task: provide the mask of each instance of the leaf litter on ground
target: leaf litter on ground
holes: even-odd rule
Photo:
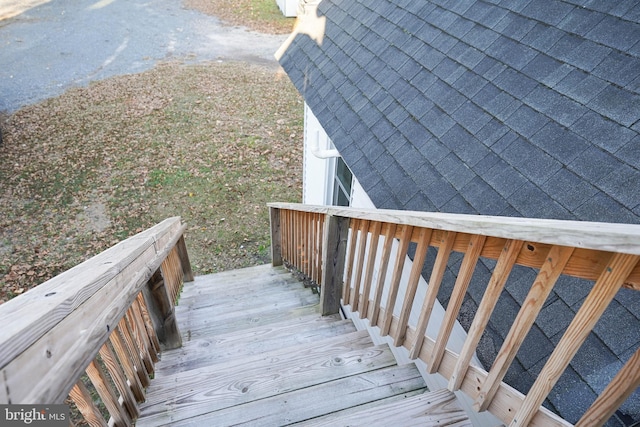
[[[122,240],[171,216],[180,216],[188,225],[186,240],[194,271],[203,274],[268,262],[270,245],[267,201],[300,201],[301,195],[302,133],[303,129],[302,100],[285,74],[272,67],[243,63],[223,62],[189,65],[174,62],[165,64],[145,73],[112,78],[68,91],[61,96],[24,108],[3,120],[4,143],[0,148],[0,303],[16,296]]]

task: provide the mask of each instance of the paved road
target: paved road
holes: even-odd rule
[[[158,62],[173,59],[191,62],[232,59],[263,62],[276,65],[273,54],[287,36],[265,35],[249,31],[243,28],[224,26],[216,19],[196,11],[184,9],[181,0],[52,0],[24,12],[14,17],[0,21],[0,110],[11,113],[23,106],[60,94],[69,88],[116,75],[142,72],[155,66]]]

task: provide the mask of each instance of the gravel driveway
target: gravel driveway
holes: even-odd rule
[[[142,72],[151,68],[161,61],[176,60],[190,63],[214,60],[242,60],[277,65],[272,55],[288,36],[259,34],[240,27],[223,26],[217,19],[194,10],[184,9],[180,0],[54,0],[27,10],[17,16],[0,21],[0,112],[12,113],[21,107],[60,94],[70,87],[86,85],[90,82],[117,75]]]

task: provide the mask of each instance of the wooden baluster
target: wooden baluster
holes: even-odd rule
[[[153,323],[150,315],[142,292],[137,295],[136,304],[143,320],[144,325],[147,336],[153,348],[152,358],[155,353],[154,363],[158,361],[160,352],[161,352],[160,343],[154,329]]]
[[[124,408],[120,405],[118,397],[116,393],[113,389],[102,367],[93,359],[86,369],[86,372],[112,418],[113,418],[115,427],[126,427],[132,424],[131,419],[126,412]]]
[[[317,239],[318,245],[316,257],[317,261],[317,283],[322,286],[323,268],[323,256],[324,250],[325,216],[318,213],[317,230]]]
[[[99,353],[118,391],[122,397],[124,406],[128,414],[131,419],[137,419],[140,414],[136,403],[136,399],[127,383],[127,378],[121,368],[114,353],[106,342],[100,349]]]
[[[127,322],[132,334],[135,344],[139,350],[139,354],[148,374],[151,375],[154,373],[154,365],[149,350],[150,346],[147,339],[145,342],[143,331],[143,326],[141,321],[136,317],[132,307],[131,306],[125,315]]]
[[[428,284],[427,290],[416,329],[415,341],[412,346],[408,356],[412,359],[416,359],[421,351],[429,321],[437,296],[442,281],[445,273],[449,257],[456,238],[456,232],[446,231],[442,233],[442,235],[437,255]]]
[[[362,220],[360,223],[360,236],[358,244],[358,253],[356,263],[356,269],[353,293],[351,296],[351,308],[352,312],[358,311],[360,296],[360,290],[363,272],[364,260],[366,255],[366,251],[368,236],[369,220]],[[361,315],[360,318],[365,317]]]
[[[381,227],[382,223],[375,221],[371,230],[371,236],[369,248],[365,275],[362,294],[360,313],[360,318],[364,318],[368,316],[369,299],[373,277],[375,263],[379,241]]]
[[[385,239],[382,252],[379,273],[374,296],[373,311],[370,319],[371,326],[375,326],[378,325],[383,292],[388,267],[396,230],[396,224],[388,223],[384,233],[384,239]]]
[[[411,243],[411,237],[413,228],[412,226],[404,225],[399,243],[395,261],[392,279],[390,284],[390,288],[385,311],[385,317],[381,329],[381,336],[385,336],[388,335],[393,317],[393,311],[395,306],[403,269],[409,244]]]
[[[453,291],[448,304],[446,312],[437,337],[435,345],[428,364],[428,369],[429,373],[435,373],[438,369],[446,348],[447,343],[454,325],[468,287],[486,239],[486,237],[481,235],[472,235],[460,268]]]
[[[428,249],[432,234],[432,229],[420,228],[419,232],[418,243],[408,282],[404,300],[398,323],[398,327],[393,337],[395,346],[400,346],[404,341],[409,318],[412,308],[415,296]]]
[[[117,329],[109,335],[109,340],[113,347],[116,355],[124,371],[131,389],[137,402],[145,402],[145,395],[144,388],[136,372],[132,358],[129,354],[126,343]]]
[[[104,419],[98,407],[94,404],[93,399],[89,391],[80,379],[71,389],[69,396],[83,416],[86,422],[92,427],[107,427],[108,425]]]
[[[322,282],[320,299],[321,303],[321,312],[323,316],[339,313],[340,308],[340,297],[343,293],[342,290],[344,277],[345,257],[349,228],[350,218],[330,216],[328,214],[325,222],[323,240],[325,241],[322,254],[323,260]]]
[[[599,426],[603,425],[640,385],[640,349],[638,349],[599,396],[574,427],[584,427]]]
[[[604,312],[607,307],[640,259],[638,255],[615,253],[594,286],[540,373],[523,402],[510,425],[512,427],[527,426],[580,347]]]
[[[487,409],[508,369],[532,326],[543,305],[573,253],[574,247],[553,246],[549,251],[545,262],[542,266],[505,340],[481,388],[474,404],[474,408],[479,411],[483,411]]]
[[[354,262],[357,238],[358,234],[358,230],[360,226],[360,219],[353,219],[351,223],[351,230],[348,247],[348,257],[346,263],[346,279],[344,283],[343,294],[343,298],[344,304],[350,304],[351,286],[353,270],[353,266]]]
[[[272,266],[281,266],[283,263],[283,232],[281,224],[281,210],[277,208],[271,207],[269,208],[270,220],[271,248],[271,254]]]
[[[301,238],[302,242],[302,271],[306,277],[310,277],[310,267],[309,244],[309,220],[310,214],[305,212],[301,214],[301,220],[302,234]]]
[[[316,213],[310,213],[309,218],[309,242],[310,240],[309,251],[310,273],[310,277],[311,281],[317,283],[316,276],[316,239]]]
[[[448,387],[451,391],[455,391],[459,389],[471,360],[478,344],[493,312],[511,271],[525,242],[518,240],[507,240],[501,253],[474,318],[466,339],[453,372],[450,378]]]
[[[117,330],[121,335],[126,345],[138,376],[143,387],[148,387],[150,383],[150,379],[148,374],[140,357],[139,351],[133,340],[127,321],[123,318],[119,322]]]

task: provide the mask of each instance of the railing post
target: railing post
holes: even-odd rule
[[[191,268],[191,264],[189,259],[185,241],[184,236],[185,235],[181,235],[176,245],[176,249],[177,249],[181,264],[184,277],[183,280],[185,282],[190,282],[194,280],[194,276]]]
[[[270,207],[270,219],[271,241],[271,250],[272,266],[280,266],[283,264],[282,253],[282,236],[281,231],[280,212],[280,208]]]
[[[346,247],[348,236],[350,218],[333,216],[328,214],[325,221],[325,228],[322,261],[323,270],[322,275],[320,303],[321,303],[321,312],[323,316],[339,313],[340,308],[340,301],[342,293],[344,269],[345,265]]]
[[[148,286],[143,287],[143,295],[147,304],[157,336],[163,350],[178,348],[182,346],[181,334],[178,328],[175,312],[175,308],[164,282],[159,269],[153,275],[148,282]]]

